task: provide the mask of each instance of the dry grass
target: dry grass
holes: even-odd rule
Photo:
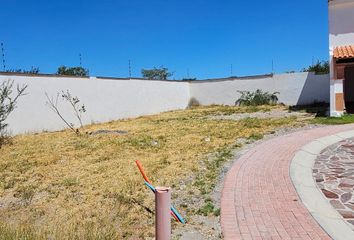
[[[77,137],[69,131],[17,136],[12,140],[12,144],[0,149],[0,225],[1,239],[49,239],[84,239],[145,238],[153,236],[153,200],[153,196],[145,187],[133,160],[140,159],[152,181],[156,185],[178,186],[181,181],[198,175],[198,181],[212,181],[216,178],[200,179],[200,161],[207,155],[233,145],[238,138],[250,138],[268,133],[282,126],[291,126],[297,123],[296,118],[289,118],[268,120],[246,119],[237,121],[227,120],[212,120],[207,116],[252,111],[269,111],[270,107],[236,107],[213,106],[193,108],[188,110],[169,112],[157,115],[93,125],[84,127],[88,132],[100,129],[129,131],[127,135],[85,135]],[[218,164],[209,175],[214,176],[218,168]]]

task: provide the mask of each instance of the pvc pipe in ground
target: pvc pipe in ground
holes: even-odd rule
[[[167,187],[156,187],[155,198],[155,209],[156,213],[155,220],[155,230],[156,240],[170,240],[171,238],[171,221],[170,217],[171,197],[171,189]]]

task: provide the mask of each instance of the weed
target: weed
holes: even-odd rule
[[[14,178],[10,178],[10,179],[4,182],[4,185],[3,187],[6,191],[6,189],[10,189],[14,187],[16,182]]]
[[[68,130],[57,132],[21,135],[13,137],[13,145],[0,149],[0,175],[1,189],[8,183],[9,191],[13,191],[18,198],[31,205],[21,205],[14,209],[6,207],[0,216],[0,222],[10,222],[14,224],[6,231],[18,234],[12,239],[30,239],[19,225],[24,222],[28,223],[28,229],[32,229],[35,235],[32,239],[111,239],[136,238],[145,239],[154,235],[153,220],[153,213],[149,212],[154,206],[154,199],[152,194],[144,185],[140,174],[136,168],[134,160],[140,160],[154,185],[180,186],[189,180],[194,189],[185,188],[186,195],[208,198],[216,183],[221,169],[225,162],[232,158],[232,150],[238,147],[235,143],[239,139],[248,137],[254,132],[264,134],[283,126],[291,126],[297,123],[295,118],[283,119],[251,119],[235,121],[210,120],[209,116],[268,110],[264,106],[250,107],[211,106],[209,107],[196,107],[188,110],[167,112],[161,114],[86,126],[85,131],[92,132],[101,129],[121,129],[130,133],[126,135],[75,136]],[[212,215],[218,212],[215,206],[211,212],[211,198],[201,205],[208,205],[200,211]],[[185,212],[193,214],[199,210],[187,205]],[[33,208],[37,207],[37,199],[41,211],[29,211]],[[36,191],[47,193],[35,195]],[[207,137],[211,141],[204,141]]]
[[[259,133],[253,133],[247,138],[250,139],[255,140],[256,141],[262,139],[263,139],[264,135]]]
[[[66,178],[62,181],[62,185],[66,187],[69,187],[79,185],[79,181],[78,178],[74,178],[70,177],[71,178]]]
[[[220,216],[220,212],[221,212],[220,208],[218,208],[214,210],[213,215],[216,216]]]
[[[199,209],[198,208],[197,214],[207,216],[212,213],[214,212],[214,208],[215,208],[212,202],[207,202],[204,206]]]
[[[23,201],[24,205],[29,205],[31,202],[35,194],[35,187],[30,185],[31,186],[22,186],[18,187],[18,188],[14,196],[19,198]]]

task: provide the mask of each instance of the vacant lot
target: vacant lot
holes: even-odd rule
[[[168,185],[181,192],[187,182],[191,183],[195,188],[185,190],[185,194],[191,196],[207,194],[215,185],[215,181],[222,163],[230,157],[229,150],[239,146],[238,139],[260,139],[263,135],[285,126],[294,126],[300,124],[296,116],[266,119],[243,118],[241,119],[215,118],[215,116],[230,115],[237,113],[269,111],[273,109],[282,109],[282,107],[236,107],[212,106],[164,113],[162,114],[87,126],[83,130],[89,133],[99,130],[119,130],[128,132],[124,134],[85,134],[77,137],[71,131],[65,131],[16,136],[11,145],[7,145],[0,149],[0,225],[1,239],[21,238],[26,239],[85,239],[140,238],[153,237],[154,233],[153,196],[146,188],[136,167],[134,161],[139,158],[154,185]],[[178,203],[177,207],[188,221],[190,214],[207,214],[212,213],[207,209],[194,210]],[[204,162],[211,153],[217,153],[215,162]],[[177,204],[179,197],[174,194],[173,201]],[[218,214],[217,208],[213,214]]]

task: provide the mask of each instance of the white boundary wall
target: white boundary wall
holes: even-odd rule
[[[51,96],[56,96],[57,92],[68,89],[73,96],[78,96],[82,103],[86,106],[87,112],[83,116],[84,124],[89,124],[93,122],[106,122],[112,120],[152,114],[170,110],[183,109],[187,107],[189,99],[189,90],[188,83],[144,80],[108,80],[89,78],[38,77],[8,76],[0,76],[0,81],[7,80],[14,80],[16,84],[28,84],[27,95],[20,98],[18,102],[18,107],[10,116],[8,120],[9,128],[14,134],[47,130],[56,130],[63,129],[65,126],[55,114],[46,104],[47,101],[45,93]],[[59,101],[64,116],[72,116],[71,110],[65,102]],[[68,120],[75,121],[73,118]]]
[[[292,74],[285,74],[269,76],[261,76],[257,78],[240,79],[232,80],[197,81],[191,82],[190,89],[192,98],[193,97],[202,105],[218,104],[233,105],[240,96],[239,91],[254,91],[258,89],[270,92],[278,92],[279,102],[289,105],[302,105],[311,104],[315,101],[324,102],[329,102],[329,96],[330,92],[329,85],[329,75],[316,75],[313,73],[296,73]]]
[[[228,79],[197,81],[188,82],[143,80],[137,79],[133,80],[81,78],[46,76],[26,76],[0,75],[0,81],[12,80],[19,85],[28,85],[27,94],[19,99],[18,106],[8,119],[9,129],[13,134],[33,132],[60,130],[66,127],[56,115],[46,105],[47,100],[45,94],[55,97],[58,92],[68,90],[75,96],[78,96],[82,103],[86,105],[87,110],[83,118],[84,124],[107,121],[153,114],[171,110],[185,109],[190,99],[195,97],[202,105],[219,104],[232,105],[239,96],[238,91],[253,91],[257,89],[272,92],[280,92],[279,97],[280,102],[290,105],[297,105],[310,104],[316,101],[322,101],[329,102],[329,75],[315,75],[311,73],[297,73],[291,74],[274,75],[273,77],[254,77],[246,79]],[[76,120],[68,117],[73,115],[68,105],[64,101],[60,101],[59,107],[71,123]]]

